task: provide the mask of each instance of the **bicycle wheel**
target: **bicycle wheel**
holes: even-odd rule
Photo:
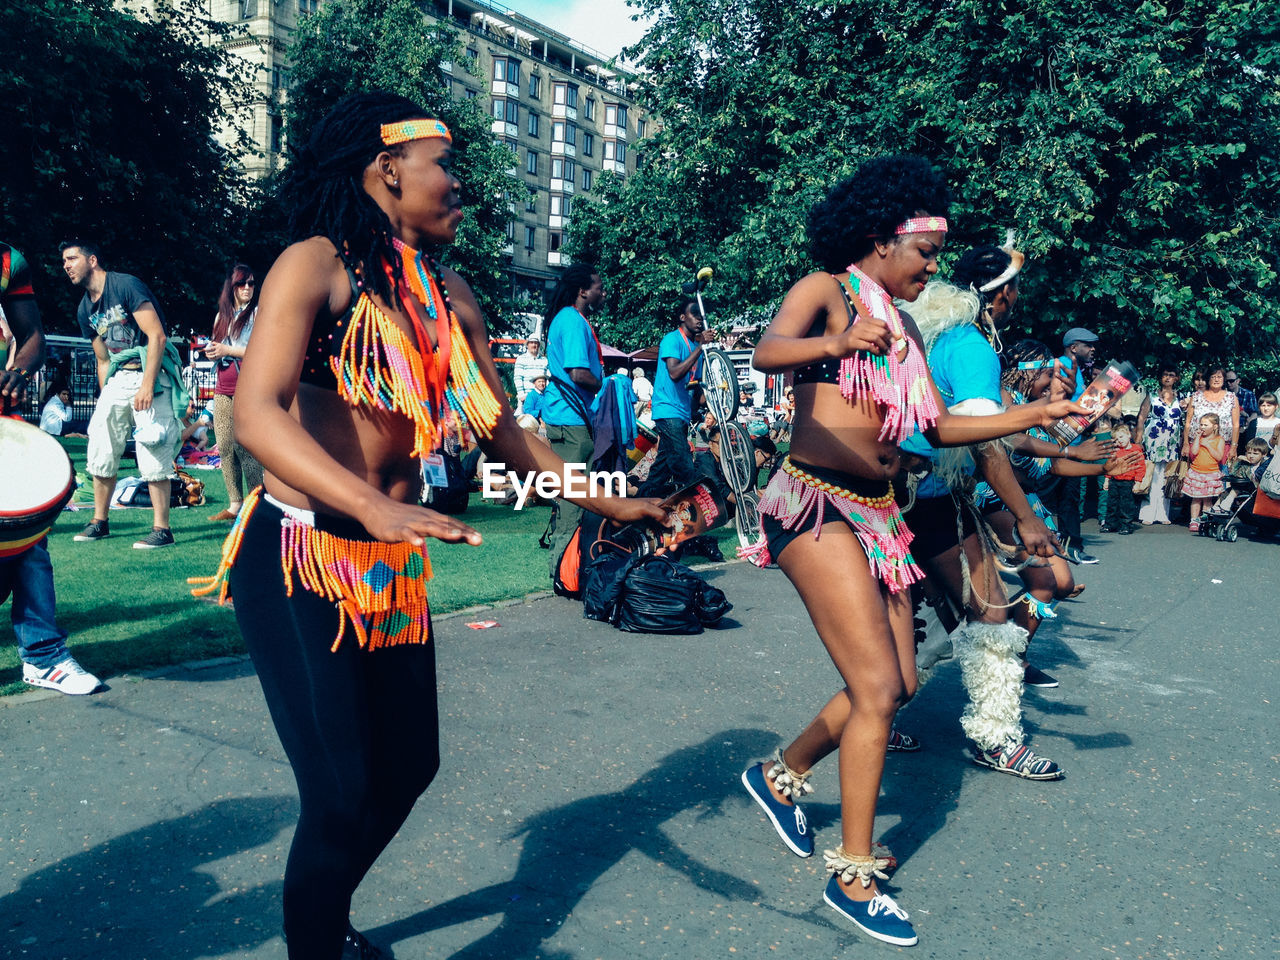
[[[704,347],[703,354],[702,387],[707,404],[720,423],[724,423],[733,419],[737,415],[739,404],[739,395],[737,377],[733,362],[725,351],[717,347]]]
[[[722,424],[720,433],[721,469],[726,480],[735,494],[741,494],[750,490],[755,472],[754,447],[746,430],[740,423],[731,420]]]
[[[755,491],[737,494],[737,511],[735,517],[735,522],[741,547],[750,548],[763,539],[763,532],[761,528],[758,507],[758,497]]]

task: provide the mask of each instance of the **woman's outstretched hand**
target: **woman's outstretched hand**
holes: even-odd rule
[[[362,519],[363,526],[377,540],[390,543],[406,542],[420,546],[427,537],[453,543],[464,542],[473,546],[481,545],[482,537],[478,531],[450,516],[419,506],[385,498],[384,502],[380,504]]]

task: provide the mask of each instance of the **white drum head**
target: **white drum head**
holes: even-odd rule
[[[36,513],[59,499],[75,478],[70,459],[58,441],[35,426],[20,420],[0,417],[0,518],[14,518]]]

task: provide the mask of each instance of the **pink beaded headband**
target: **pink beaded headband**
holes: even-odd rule
[[[909,219],[896,227],[894,231],[895,235],[930,232],[939,232],[946,233],[948,228],[946,219],[941,217],[919,217]]]
[[[442,138],[451,141],[451,134],[444,122],[434,119],[422,118],[381,125],[380,134],[383,145],[390,146],[414,140],[432,138]]]

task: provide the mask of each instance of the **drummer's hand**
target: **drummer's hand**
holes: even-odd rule
[[[367,531],[377,540],[390,543],[408,542],[416,546],[422,544],[427,537],[453,543],[462,542],[475,546],[481,545],[481,535],[473,528],[447,515],[417,505],[404,503],[385,497],[366,517],[359,518]]]
[[[140,386],[133,399],[132,404],[132,408],[136,411],[146,410],[152,408],[154,389],[145,385]]]
[[[878,355],[886,354],[893,338],[888,326],[884,322],[872,317],[859,317],[855,323],[840,335],[840,356],[850,356],[856,352],[863,351]]]
[[[1058,552],[1060,545],[1055,534],[1049,529],[1039,517],[1032,515],[1017,521],[1016,525],[1020,537],[1028,553],[1036,556],[1045,557],[1052,556]]]
[[[617,523],[626,524],[646,520],[652,520],[664,527],[672,527],[675,518],[673,513],[660,507],[661,501],[655,498],[622,498],[612,497],[597,501],[591,505],[591,510],[607,517]]]
[[[6,400],[0,403],[0,410],[12,404],[15,406],[25,398],[28,382],[26,375],[22,371],[15,369],[10,369],[0,372],[0,395]]]

